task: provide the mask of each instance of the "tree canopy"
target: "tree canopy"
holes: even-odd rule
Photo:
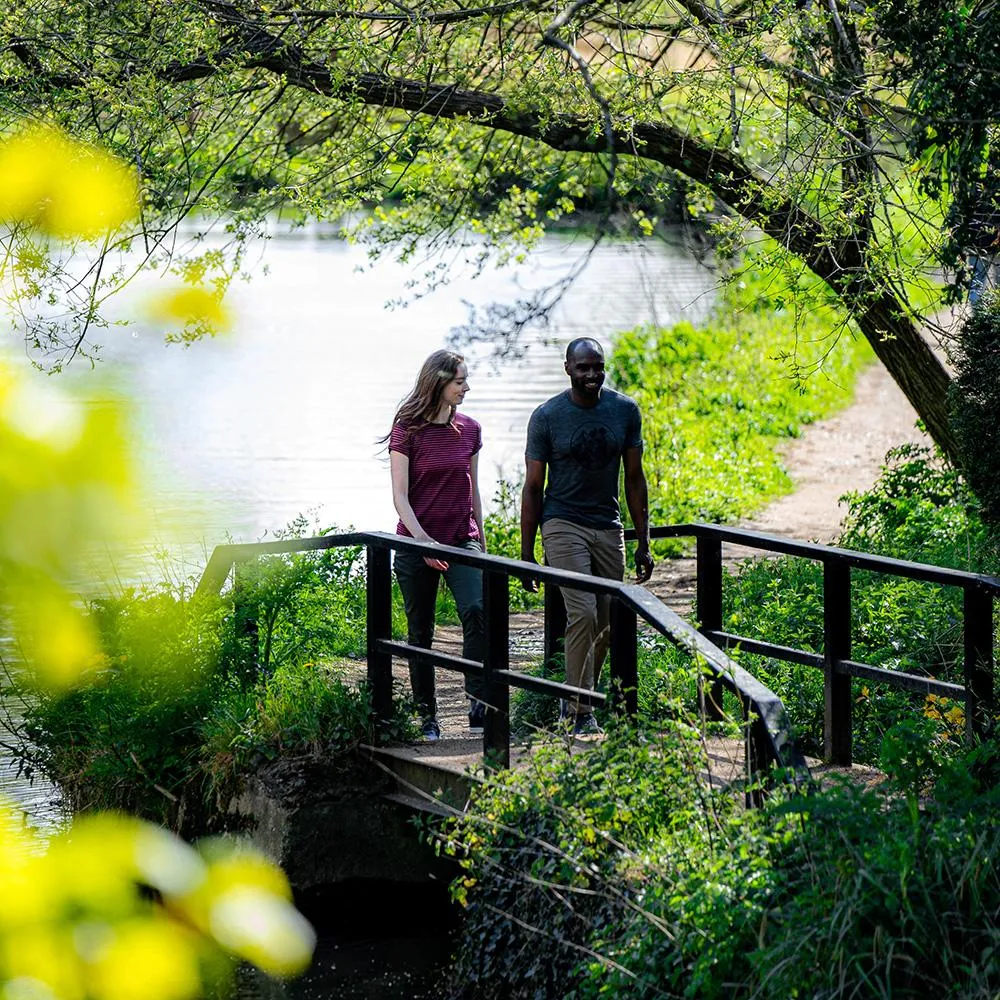
[[[967,40],[990,31],[990,0],[958,9],[900,0],[804,3],[799,0],[640,0],[612,3],[460,2],[200,0],[11,0],[0,33],[0,125],[9,131],[26,119],[52,122],[79,136],[98,140],[136,168],[144,200],[137,224],[92,255],[87,273],[56,253],[23,253],[27,234],[14,226],[4,238],[9,252],[21,241],[19,263],[7,276],[33,346],[57,364],[86,348],[104,298],[139,261],[163,266],[176,251],[178,223],[220,217],[233,240],[230,256],[212,250],[186,263],[187,276],[223,287],[239,264],[239,247],[277,209],[322,219],[367,210],[361,234],[373,248],[404,252],[474,236],[481,256],[526,243],[585,203],[599,203],[605,228],[623,219],[651,235],[680,190],[691,212],[720,212],[719,245],[756,243],[758,251],[812,276],[814,286],[839,298],[946,453],[956,454],[947,414],[948,376],[919,331],[938,294],[931,283],[948,242],[944,211],[957,169],[985,158],[995,103],[976,97],[978,140],[959,125],[961,95],[948,96],[948,61],[996,54]],[[929,70],[921,59],[928,51],[938,60]]]

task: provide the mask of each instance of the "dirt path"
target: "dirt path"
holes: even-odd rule
[[[887,452],[892,448],[908,442],[930,444],[930,437],[916,427],[917,414],[883,366],[876,362],[858,377],[853,403],[833,417],[808,426],[800,437],[791,441],[783,457],[794,481],[794,492],[776,500],[757,516],[743,521],[743,527],[768,533],[784,535],[805,541],[831,542],[837,534],[846,509],[838,503],[844,493],[868,489],[877,478]]]
[[[888,450],[908,442],[930,444],[930,437],[916,427],[917,414],[884,367],[878,361],[861,373],[856,382],[853,402],[834,416],[807,426],[799,437],[790,441],[782,456],[794,482],[793,492],[779,498],[755,516],[740,521],[741,527],[804,541],[831,542],[837,537],[846,508],[839,502],[844,493],[868,489],[877,479]],[[693,558],[659,561],[649,588],[673,609],[683,612],[690,608],[694,598],[695,570]],[[736,560],[752,553],[728,545],[724,551],[727,559]]]

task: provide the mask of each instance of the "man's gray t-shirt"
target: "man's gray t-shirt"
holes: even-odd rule
[[[598,403],[589,409],[574,404],[568,389],[546,401],[533,412],[528,424],[526,458],[547,463],[547,477],[541,521],[558,517],[586,527],[605,529],[621,526],[618,490],[621,461],[626,448],[642,448],[641,417],[636,402],[617,392],[603,387]]]

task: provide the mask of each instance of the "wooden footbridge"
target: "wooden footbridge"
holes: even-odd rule
[[[653,528],[651,537],[696,539],[696,615],[701,627],[696,628],[643,587],[377,532],[355,532],[263,543],[217,546],[197,588],[202,592],[219,592],[236,565],[263,556],[344,546],[363,546],[366,551],[367,597],[367,676],[377,718],[392,717],[393,658],[423,655],[444,671],[482,676],[488,710],[480,752],[494,767],[511,765],[510,689],[532,690],[555,699],[573,696],[628,716],[637,712],[639,622],[689,653],[706,669],[698,705],[704,719],[721,718],[723,690],[733,694],[744,719],[742,765],[749,787],[761,786],[772,772],[797,782],[810,780],[809,766],[796,746],[783,702],[726,652],[733,648],[815,668],[823,673],[825,760],[840,767],[852,765],[852,679],[859,678],[964,703],[969,736],[983,729],[993,708],[994,603],[1000,587],[996,578],[726,527],[696,523]],[[960,684],[861,663],[852,659],[852,570],[863,570],[961,588],[963,593],[964,677]],[[723,544],[813,560],[823,565],[824,652],[820,653],[777,645],[762,639],[731,634],[723,629]],[[391,552],[403,550],[478,567],[483,571],[486,651],[482,664],[438,648],[428,652],[394,640],[391,633]],[[545,584],[543,651],[546,660],[556,655],[566,622],[558,588],[565,587],[612,596],[609,693],[587,692],[520,670],[511,662],[510,585],[529,575]],[[445,785],[470,761],[469,753],[449,754],[445,746],[382,751],[387,763],[416,784],[416,769],[429,766]]]

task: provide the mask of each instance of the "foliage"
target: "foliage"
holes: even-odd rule
[[[0,992],[6,997],[58,997],[100,1000],[191,1000],[224,983],[231,957],[247,960],[275,976],[295,975],[309,964],[315,939],[311,928],[292,906],[288,881],[272,863],[231,843],[206,844],[197,852],[160,829],[110,812],[77,820],[46,842],[34,834],[6,801],[0,803]],[[106,651],[99,651],[96,626],[77,609],[67,587],[89,544],[114,537],[133,503],[124,421],[114,404],[88,412],[64,397],[37,391],[3,367],[0,371],[0,573],[3,600],[20,612],[14,619],[28,655],[27,682],[52,701],[85,697],[94,675],[114,672],[112,661],[130,642],[132,623],[118,617]],[[1,267],[28,274],[33,264],[19,251],[38,233],[94,238],[136,209],[133,179],[125,167],[106,154],[47,130],[11,139],[0,148],[0,216],[17,236]],[[186,661],[199,645],[186,617],[175,617],[147,643],[143,682],[154,698],[163,692],[163,666],[181,666],[171,685],[197,678],[211,648]]]
[[[972,311],[960,328],[954,360],[956,373],[953,395],[953,424],[960,449],[961,462],[965,477],[981,502],[983,517],[996,530],[1000,525],[1000,421],[1000,347],[1000,303],[994,294]]]
[[[271,558],[243,571],[237,586],[223,598],[191,598],[169,591],[128,591],[116,598],[93,602],[90,616],[104,651],[93,683],[77,690],[35,699],[27,709],[25,735],[32,743],[31,762],[67,789],[77,808],[114,807],[151,818],[177,829],[201,831],[217,809],[215,797],[228,791],[255,763],[277,753],[344,752],[371,735],[367,694],[329,660],[357,653],[364,645],[364,579],[357,566],[358,550],[332,548],[317,555]],[[399,699],[398,733],[407,734],[406,699]],[[247,633],[248,617],[261,623],[260,631]]]
[[[942,245],[941,210],[913,186],[908,98],[922,71],[881,42],[883,4],[863,3],[818,9],[785,0],[761,12],[730,1],[712,13],[646,0],[622,8],[577,3],[554,15],[545,5],[415,3],[404,14],[361,3],[333,9],[307,0],[296,11],[253,1],[236,6],[195,0],[121,1],[107,23],[70,4],[14,0],[0,32],[0,72],[10,100],[0,116],[0,131],[9,132],[26,120],[56,120],[77,136],[94,138],[138,169],[143,196],[139,220],[74,270],[15,228],[6,235],[7,258],[22,261],[7,276],[32,342],[51,350],[50,364],[92,349],[91,336],[103,323],[98,304],[145,264],[197,276],[196,285],[219,295],[241,269],[245,246],[278,210],[294,220],[364,216],[351,232],[371,250],[422,262],[450,244],[462,262],[480,270],[516,256],[548,227],[600,201],[599,233],[625,230],[656,238],[683,191],[689,219],[718,218],[725,252],[767,235],[774,263],[789,276],[808,269],[841,302],[912,397],[932,434],[949,450],[952,444],[940,406],[947,377],[918,336],[916,286],[930,290],[926,266]],[[545,289],[540,297],[495,311],[490,337],[510,343],[522,326],[557,302],[559,289]],[[197,211],[204,220],[185,264],[183,242],[164,237]],[[417,284],[436,285],[448,279],[445,258],[428,261]],[[59,324],[48,321],[47,294],[67,311]],[[215,220],[221,238],[205,240]]]
[[[866,493],[846,495],[848,510],[839,544],[856,550],[976,572],[994,572],[995,564],[976,502],[960,476],[925,449],[909,445],[891,451],[878,482]],[[962,591],[872,572],[852,573],[852,658],[872,665],[963,683]],[[747,562],[724,580],[724,627],[730,632],[815,652],[823,652],[822,569],[818,563],[789,557]],[[937,738],[954,747],[961,738],[962,708],[937,698],[923,699],[872,681],[854,688],[854,751],[856,760],[877,764],[882,737],[895,722],[923,714],[938,721]],[[823,684],[821,672],[814,668],[740,654],[740,661],[784,701],[805,752],[823,755]]]
[[[493,776],[475,797],[467,817],[446,827],[439,841],[465,867],[452,892],[466,908],[455,979],[467,996],[772,998],[795,996],[921,998],[929,994],[969,999],[994,993],[1000,983],[1000,967],[992,943],[1000,910],[1000,881],[994,873],[1000,847],[996,817],[997,747],[987,744],[951,760],[928,752],[927,732],[910,724],[889,733],[882,756],[889,774],[882,788],[836,782],[802,795],[776,788],[761,810],[745,811],[731,790],[711,788],[699,774],[707,763],[696,739],[681,724],[642,743],[612,733],[605,745],[574,754],[552,743],[522,772]]]
[[[992,942],[996,937],[1000,884],[992,872],[1000,844],[996,821],[996,746],[985,745],[944,765],[926,754],[927,734],[904,726],[888,734],[882,758],[891,774],[884,794],[847,786],[788,805],[781,811],[801,818],[800,834],[790,843],[781,863],[779,889],[768,910],[764,944],[751,959],[765,996],[782,997],[800,989],[804,995],[924,997],[929,994],[968,999],[994,993],[1000,984],[1000,967]],[[812,836],[821,827],[828,835]]]
[[[636,399],[643,414],[644,464],[650,487],[650,523],[725,522],[750,513],[766,500],[791,486],[776,449],[782,440],[799,435],[801,428],[825,415],[844,400],[844,387],[871,355],[865,344],[841,332],[843,319],[834,309],[817,309],[798,317],[789,305],[798,293],[772,271],[744,271],[741,288],[733,284],[715,317],[701,330],[683,322],[670,329],[637,329],[619,337],[608,363],[615,387]],[[677,542],[661,541],[654,544],[659,551],[676,551]]]
[[[959,268],[951,295],[955,297],[972,274],[962,264],[968,250],[980,244],[984,216],[996,217],[995,190],[1000,118],[1000,41],[993,4],[985,0],[956,5],[940,0],[882,0],[873,7],[880,43],[892,55],[892,76],[897,83],[909,82],[908,106],[915,119],[906,136],[924,190],[936,198],[944,192],[950,196],[949,226],[939,256],[947,265]]]
[[[701,784],[702,750],[695,729],[678,725],[661,732],[646,731],[642,740],[633,729],[609,727],[607,740],[580,753],[570,753],[562,740],[539,745],[522,768],[496,775],[476,793],[468,817],[454,821],[440,835],[441,848],[459,859],[466,873],[453,884],[453,894],[466,909],[454,974],[473,996],[572,997],[593,942],[609,932],[640,899],[648,882],[638,865],[644,846],[663,829],[677,829],[696,840],[714,819],[697,807],[708,792]],[[731,810],[732,799],[718,804],[723,813]]]
[[[323,656],[363,656],[365,651],[365,576],[361,546],[336,546],[314,552],[297,552],[262,557],[237,566],[233,596],[236,613],[233,620],[236,633],[232,637],[247,670],[269,672],[276,662],[302,661]],[[333,529],[316,529],[301,515],[273,536],[278,540],[330,534]],[[246,641],[240,642],[240,632]]]
[[[376,740],[369,692],[366,684],[339,667],[309,662],[285,662],[249,691],[229,691],[198,726],[196,751],[214,802],[223,803],[228,795],[239,788],[240,780],[262,763],[281,755],[311,754],[328,759],[349,753],[362,742],[372,743]],[[409,700],[397,692],[394,718],[389,721],[388,738],[400,740],[412,739],[417,731],[411,720]]]
[[[974,572],[990,572],[994,566],[987,535],[981,519],[979,499],[971,492],[964,476],[943,461],[940,455],[923,446],[903,445],[888,452],[878,481],[867,492],[846,494],[847,511],[839,544],[863,551]]]
[[[34,699],[26,713],[25,733],[34,749],[35,765],[62,785],[76,809],[113,808],[144,816],[175,829],[196,828],[205,821],[198,783],[191,780],[197,773],[198,728],[232,685],[221,669],[224,606],[214,601],[181,601],[174,594],[164,591],[150,594],[126,593],[119,598],[95,603],[92,617],[106,651],[92,684],[67,693]]]

